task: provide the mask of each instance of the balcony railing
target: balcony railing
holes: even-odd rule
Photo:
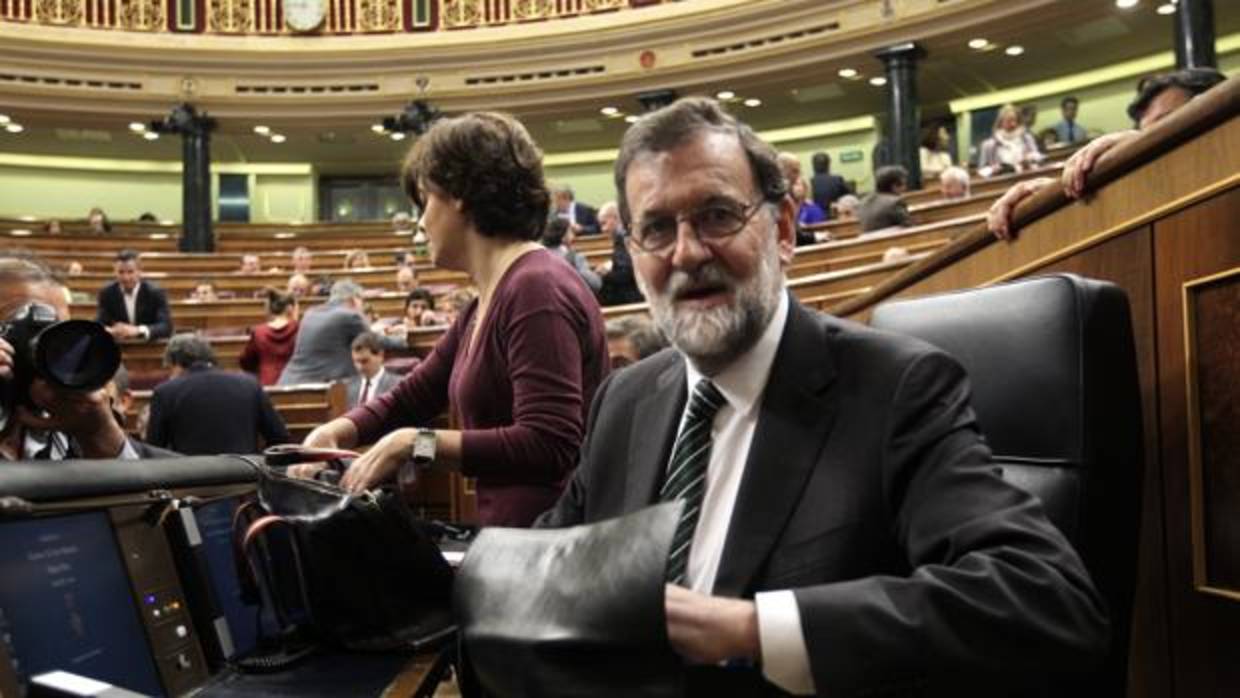
[[[67,27],[144,32],[173,32],[228,35],[284,35],[294,33],[285,19],[285,0],[72,0],[0,0],[0,22]],[[300,5],[322,10],[323,23],[309,31],[322,35],[335,35],[456,30],[543,21],[637,8],[676,0],[299,0]]]

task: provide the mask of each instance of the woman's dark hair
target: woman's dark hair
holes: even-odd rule
[[[541,152],[521,123],[509,115],[491,112],[477,112],[437,121],[411,148],[402,167],[402,181],[405,191],[421,210],[425,208],[424,188],[430,187],[451,198],[458,200],[480,234],[490,237],[509,237],[522,240],[537,240],[541,235],[550,208],[550,195],[544,178]]]
[[[267,307],[267,312],[272,315],[281,315],[296,303],[296,298],[293,294],[284,292],[272,287],[266,287],[264,291]]]
[[[414,301],[421,300],[426,303],[428,309],[433,311],[435,308],[435,300],[434,296],[429,289],[422,287],[418,287],[409,292],[405,300],[404,307],[406,310]]]

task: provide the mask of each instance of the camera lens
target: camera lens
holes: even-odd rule
[[[113,377],[121,362],[120,350],[116,343],[100,324],[84,320],[67,320],[50,326],[40,333],[33,342],[33,352],[36,371],[46,379],[59,387],[74,390],[89,391],[101,388]]]

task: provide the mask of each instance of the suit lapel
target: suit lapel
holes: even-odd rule
[[[837,398],[828,388],[835,374],[826,329],[805,309],[793,300],[788,321],[761,404],[758,420],[742,478],[714,587],[715,595],[745,596],[785,527],[820,456],[834,420]]]
[[[686,396],[685,366],[679,354],[675,354],[672,362],[657,375],[653,389],[638,401],[631,424],[629,462],[625,473],[624,512],[635,511],[654,502],[678,427]]]

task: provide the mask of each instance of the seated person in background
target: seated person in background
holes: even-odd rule
[[[351,409],[389,391],[400,381],[402,376],[385,370],[386,350],[383,338],[372,332],[364,332],[356,337],[351,346],[352,360],[358,374],[346,380],[346,390],[347,406]]]
[[[312,285],[308,277],[301,273],[295,273],[289,277],[286,288],[287,292],[298,298],[302,298],[312,295]]]
[[[44,226],[44,233],[54,235],[62,233],[62,227],[60,221],[56,219],[49,219]]]
[[[649,316],[642,314],[624,316],[610,320],[606,324],[607,344],[613,370],[627,366],[654,354],[667,346],[667,342],[653,324]]]
[[[813,154],[811,158],[811,165],[814,172],[811,181],[812,200],[826,212],[830,213],[839,199],[844,196],[850,194],[850,189],[841,176],[830,174],[831,159],[828,153],[819,151]]]
[[[309,249],[303,246],[299,246],[293,250],[291,257],[292,269],[295,274],[307,275],[311,273],[313,257]]]
[[[814,202],[808,198],[808,184],[802,177],[792,181],[791,192],[794,202],[798,204],[798,212],[797,219],[800,226],[805,226],[826,221],[827,217],[824,211]]]
[[[110,233],[112,228],[107,216],[102,208],[96,206],[91,208],[88,214],[88,229],[91,234],[103,234]]]
[[[440,315],[442,324],[454,324],[459,315],[465,312],[478,297],[477,287],[469,286],[455,289],[445,296]]]
[[[344,270],[361,269],[372,269],[368,253],[364,250],[360,249],[356,249],[349,252],[344,259]]]
[[[928,182],[938,177],[943,172],[954,165],[949,149],[951,141],[947,128],[938,124],[932,124],[923,130],[921,145],[919,149],[920,166],[923,182]]]
[[[1013,104],[1007,104],[1000,109],[995,124],[993,134],[982,143],[977,170],[981,176],[988,177],[998,174],[1023,171],[1035,165],[1043,159],[1031,132],[1021,122],[1019,112]]]
[[[1055,142],[1063,144],[1071,144],[1088,140],[1087,128],[1076,122],[1079,105],[1079,100],[1074,96],[1066,96],[1061,101],[1061,113],[1062,119],[1052,127],[1055,134]]]
[[[1100,157],[1117,146],[1130,142],[1145,130],[1204,92],[1225,80],[1223,73],[1207,68],[1192,68],[1143,79],[1139,82],[1137,96],[1127,109],[1137,129],[1116,132],[1097,137],[1072,155],[1065,164],[1059,180],[1066,196],[1073,199],[1082,197],[1086,190],[1086,178]],[[989,209],[987,222],[991,233],[1002,239],[1012,239],[1011,218],[1017,205],[1035,192],[1056,182],[1053,178],[1042,177],[1020,182],[1008,189]]]
[[[856,218],[858,209],[860,205],[860,199],[854,194],[849,193],[842,196],[833,204],[834,212],[833,218],[841,220],[848,220]]]
[[[137,219],[138,222],[149,223],[154,223],[158,222],[157,216],[153,212],[147,211],[139,215]]]
[[[201,302],[210,302],[219,300],[213,280],[207,279],[200,279],[196,284],[194,289],[190,295],[190,300]]]
[[[435,298],[429,289],[419,287],[410,291],[405,301],[402,323],[408,327],[432,326],[445,324],[435,312]]]
[[[126,437],[122,426],[113,414],[113,402],[106,388],[88,393],[62,390],[35,376],[27,393],[33,409],[9,388],[12,382],[30,377],[15,375],[14,347],[0,335],[0,398],[0,455],[0,460],[58,460],[68,458],[127,458],[154,457],[167,454]],[[32,260],[0,255],[0,322],[7,322],[28,303],[43,303],[55,309],[59,320],[69,319],[69,311],[61,284],[48,269]]]
[[[242,274],[253,274],[262,273],[260,257],[256,254],[246,254],[242,256],[241,265],[237,273]]]
[[[295,341],[293,353],[277,382],[281,385],[316,382],[324,382],[351,377],[355,372],[351,357],[351,343],[355,337],[368,329],[368,325],[362,313],[364,307],[362,287],[348,279],[333,283],[327,303],[312,308],[303,316]]]
[[[554,218],[547,223],[543,233],[541,242],[546,248],[569,264],[592,292],[596,293],[601,289],[602,281],[600,276],[591,268],[583,255],[572,248],[573,238],[570,224],[562,218]]]
[[[417,284],[414,269],[410,266],[399,266],[395,275],[395,282],[396,290],[402,293],[408,293],[416,288]]]
[[[952,166],[943,170],[939,175],[940,191],[944,200],[953,200],[966,198],[970,197],[970,178],[968,172],[962,167]]]
[[[469,113],[436,121],[413,145],[402,173],[412,199],[418,203],[435,267],[465,272],[481,290],[480,298],[463,312],[426,357],[393,390],[316,429],[305,439],[308,446],[340,447],[374,444],[343,474],[341,485],[357,492],[394,478],[415,445],[434,452],[431,467],[476,478],[478,522],[483,525],[526,526],[556,501],[577,460],[590,403],[608,368],[603,318],[597,302],[572,269],[537,242],[548,219],[550,197],[544,181],[541,153],[522,125],[510,116],[496,113]],[[450,405],[460,429],[424,429]],[[298,466],[291,474],[310,475],[316,466]]]
[[[253,377],[244,373],[218,370],[215,366],[215,356],[207,339],[194,334],[177,334],[168,341],[164,356],[164,365],[172,370],[170,379],[157,386],[152,393],[150,414],[146,434],[147,440],[154,445],[166,447],[186,455],[211,455],[224,453],[251,454],[260,452],[264,446],[285,443],[291,440],[284,423],[264,390]]]
[[[573,235],[592,235],[600,233],[600,229],[596,210],[589,205],[576,201],[573,189],[567,185],[556,185],[552,190],[554,209],[554,217],[566,220]]]
[[[398,267],[412,267],[415,263],[415,259],[411,250],[402,249],[396,251],[393,256],[394,258],[394,265]]]
[[[137,252],[126,249],[117,253],[114,264],[114,269],[117,280],[109,284],[98,292],[96,321],[105,326],[115,339],[145,341],[167,337],[171,334],[172,321],[165,292],[153,284],[143,280]]]
[[[392,215],[391,222],[393,233],[404,235],[413,233],[413,222],[412,218],[408,212],[400,211]]]
[[[67,275],[71,277],[83,275],[84,271],[83,266],[79,261],[74,260],[69,263],[66,270]]]
[[[261,385],[273,385],[277,383],[282,372],[292,355],[299,326],[299,305],[295,295],[272,288],[264,289],[268,319],[264,324],[251,328],[249,337],[240,354],[239,363],[242,370],[256,375]]]
[[[643,299],[635,281],[631,256],[628,250],[626,240],[627,235],[621,223],[617,204],[613,201],[608,201],[599,208],[598,217],[602,233],[612,237],[612,257],[595,267],[602,280],[602,286],[598,295],[602,305],[607,306],[641,302]]]
[[[625,133],[615,167],[621,209],[632,224],[636,268],[655,320],[674,347],[615,374],[598,390],[581,459],[562,498],[536,525],[558,527],[603,521],[663,501],[685,501],[666,569],[665,615],[669,645],[688,662],[686,695],[741,697],[820,693],[824,695],[1004,695],[1007,687],[1053,696],[1059,682],[1100,664],[1109,636],[1105,606],[1070,543],[1047,519],[1040,501],[999,474],[969,404],[969,383],[959,363],[926,343],[817,313],[803,306],[788,291],[783,273],[793,258],[795,212],[770,146],[711,100],[696,97],[645,115]],[[696,288],[714,303],[681,301]]]
[[[785,178],[787,187],[790,191],[796,182],[801,179],[801,166],[798,156],[794,153],[786,151],[778,153],[777,159],[781,172]],[[805,229],[798,219],[796,234],[796,245],[813,244],[816,240],[816,236]]]
[[[878,169],[875,174],[875,191],[865,197],[857,207],[856,215],[860,222],[862,231],[866,232],[896,226],[909,226],[912,222],[906,203],[902,200],[902,195],[907,189],[907,172],[904,167],[897,165],[889,165]]]

